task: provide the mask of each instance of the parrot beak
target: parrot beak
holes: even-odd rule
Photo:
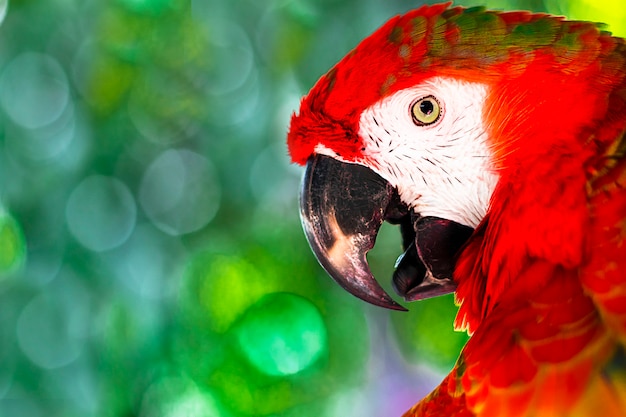
[[[393,276],[393,285],[396,292],[404,297],[406,301],[414,301],[444,295],[452,292],[457,288],[452,276],[455,264],[456,256],[473,232],[472,228],[449,220],[431,216],[423,217],[412,214],[401,220],[401,228],[405,252],[398,258]]]
[[[365,166],[342,162],[324,155],[315,155],[308,160],[303,181],[300,203],[301,220],[308,241],[319,262],[330,276],[342,287],[355,296],[374,305],[396,310],[407,311],[389,296],[373,277],[366,259],[367,252],[373,248],[379,230],[384,220],[400,225],[405,253],[398,259],[393,277],[393,285],[396,292],[408,301],[423,299],[454,292],[455,286],[452,277],[455,255],[472,233],[472,228],[447,220],[434,217],[422,217],[409,211],[406,205],[401,202],[397,192],[387,181]]]
[[[307,163],[300,202],[302,224],[309,243],[319,262],[333,279],[346,290],[357,297],[372,304],[396,310],[407,310],[392,299],[382,288],[373,277],[366,259],[366,254],[374,245],[378,231],[384,219],[386,209],[395,192],[389,183],[368,168],[360,165],[344,163],[323,155],[313,156]]]

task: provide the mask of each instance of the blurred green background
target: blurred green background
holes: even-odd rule
[[[451,330],[455,309],[450,296],[410,305],[410,313],[387,312],[354,299],[332,282],[315,262],[299,225],[297,202],[301,168],[289,165],[284,143],[289,117],[313,82],[364,37],[390,17],[422,4],[416,1],[348,0],[0,0],[0,349],[0,417],[155,417],[234,417],[251,416],[354,417],[397,416],[432,388],[452,365],[466,337]],[[625,34],[626,12],[619,2],[514,1],[457,2],[466,5],[484,4],[499,9],[529,9],[609,22],[614,33]],[[386,225],[370,258],[373,270],[386,288],[401,244],[395,228]]]

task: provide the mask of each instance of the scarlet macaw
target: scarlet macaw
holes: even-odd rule
[[[626,45],[599,25],[530,12],[497,12],[479,8],[452,7],[448,4],[423,7],[391,19],[348,54],[316,83],[292,118],[287,144],[293,162],[307,166],[301,196],[301,217],[309,243],[323,267],[344,289],[368,302],[395,310],[404,310],[375,282],[365,258],[384,220],[400,225],[404,250],[393,276],[394,288],[407,302],[453,292],[460,309],[454,325],[472,335],[451,372],[430,395],[407,412],[404,416],[626,416],[626,192]]]

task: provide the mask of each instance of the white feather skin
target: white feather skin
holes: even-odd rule
[[[451,220],[475,228],[485,215],[497,180],[497,175],[492,168],[492,156],[487,141],[487,135],[482,116],[488,89],[486,85],[442,77],[434,77],[419,85],[399,91],[381,100],[368,108],[361,114],[359,134],[365,146],[363,165],[368,166],[397,188],[402,200],[417,213],[423,216],[434,216]],[[430,94],[437,99],[442,109],[442,114],[434,124],[420,127],[414,123],[411,113],[412,104]]]

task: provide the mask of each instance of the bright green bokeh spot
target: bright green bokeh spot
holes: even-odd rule
[[[3,212],[0,216],[0,274],[4,274],[9,273],[21,266],[24,260],[26,251],[26,245],[24,236],[18,223],[12,217]]]
[[[132,11],[139,13],[146,13],[150,14],[155,13],[160,13],[167,7],[174,3],[174,0],[117,0],[121,5]]]
[[[228,330],[235,320],[241,316],[243,312],[265,294],[275,291],[276,285],[275,280],[269,278],[261,273],[256,266],[243,257],[235,255],[225,255],[200,252],[193,259],[188,273],[189,279],[190,291],[188,303],[201,307],[204,320],[211,330],[218,333],[223,333]]]
[[[153,383],[145,392],[143,398],[140,417],[226,417],[225,411],[220,409],[219,405],[210,392],[203,392],[188,379],[180,377],[165,377]]]
[[[295,374],[309,368],[327,349],[327,334],[326,327],[318,309],[311,302],[304,298],[293,294],[285,293],[275,293],[265,296],[250,308],[242,319],[237,329],[237,340],[244,355],[254,367],[265,374],[278,376]]]

